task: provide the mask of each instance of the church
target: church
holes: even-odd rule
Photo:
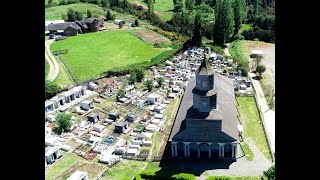
[[[219,74],[214,72],[206,58],[205,57],[196,72],[196,77],[189,80],[173,126],[169,138],[169,146],[171,143],[171,153],[172,157],[191,158],[214,159],[229,159],[236,160],[238,144],[239,144],[239,135],[237,127],[238,124],[236,114],[236,103],[233,84],[232,80]]]

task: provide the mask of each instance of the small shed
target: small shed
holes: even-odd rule
[[[119,117],[119,114],[114,112],[110,112],[112,113],[109,113],[109,119],[114,120],[112,121],[116,121]]]
[[[79,171],[78,170],[72,174],[69,178],[66,179],[69,180],[88,180],[89,178],[88,179],[88,174],[87,172]]]
[[[263,56],[263,52],[260,50],[252,50],[251,52],[251,56],[249,57],[253,58],[262,57]]]
[[[92,101],[83,101],[81,104],[81,109],[87,111],[93,108],[94,108],[93,103]]]
[[[126,121],[131,122],[129,123],[133,123],[137,118],[137,114],[133,113],[129,113],[127,116]]]
[[[93,127],[94,131],[101,132],[105,129],[105,126],[99,124],[95,124]]]
[[[95,123],[99,121],[100,120],[99,115],[98,113],[91,113],[87,116],[87,120],[90,122]]]
[[[128,122],[124,121],[120,121],[122,122],[118,122],[115,126],[114,132],[118,133],[122,133],[125,132],[126,129],[128,129]]]

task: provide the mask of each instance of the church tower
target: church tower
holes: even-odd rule
[[[217,100],[217,91],[214,86],[214,72],[206,58],[205,56],[204,59],[196,72],[196,87],[192,90],[193,96],[193,104],[195,109],[202,113],[210,113],[212,109],[216,109],[217,107],[216,98]]]

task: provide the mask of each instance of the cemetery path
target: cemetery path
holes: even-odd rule
[[[54,41],[52,40],[48,40],[46,41],[45,42],[45,57],[47,60],[50,66],[50,68],[47,79],[51,81],[52,81],[58,76],[59,72],[59,65],[55,58],[50,51],[49,46],[50,48],[50,44]]]

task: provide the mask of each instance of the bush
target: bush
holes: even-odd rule
[[[54,82],[47,80],[45,80],[45,98],[48,99],[49,99],[57,94],[59,90],[58,86]]]
[[[253,41],[259,41],[259,39],[258,38],[254,38]]]
[[[191,174],[183,173],[182,173],[175,175],[171,176],[170,180],[171,179],[178,180],[195,180],[195,175]]]
[[[263,172],[263,174],[266,178],[267,177],[268,180],[275,180],[275,165],[272,165],[268,170]]]
[[[144,171],[140,173],[141,178],[146,179],[151,179],[156,177],[156,175],[154,171]]]
[[[137,174],[135,177],[135,180],[141,180],[142,179],[140,175],[141,174]]]
[[[234,38],[234,40],[244,40],[245,39],[244,36],[243,36],[239,34],[237,34]]]

